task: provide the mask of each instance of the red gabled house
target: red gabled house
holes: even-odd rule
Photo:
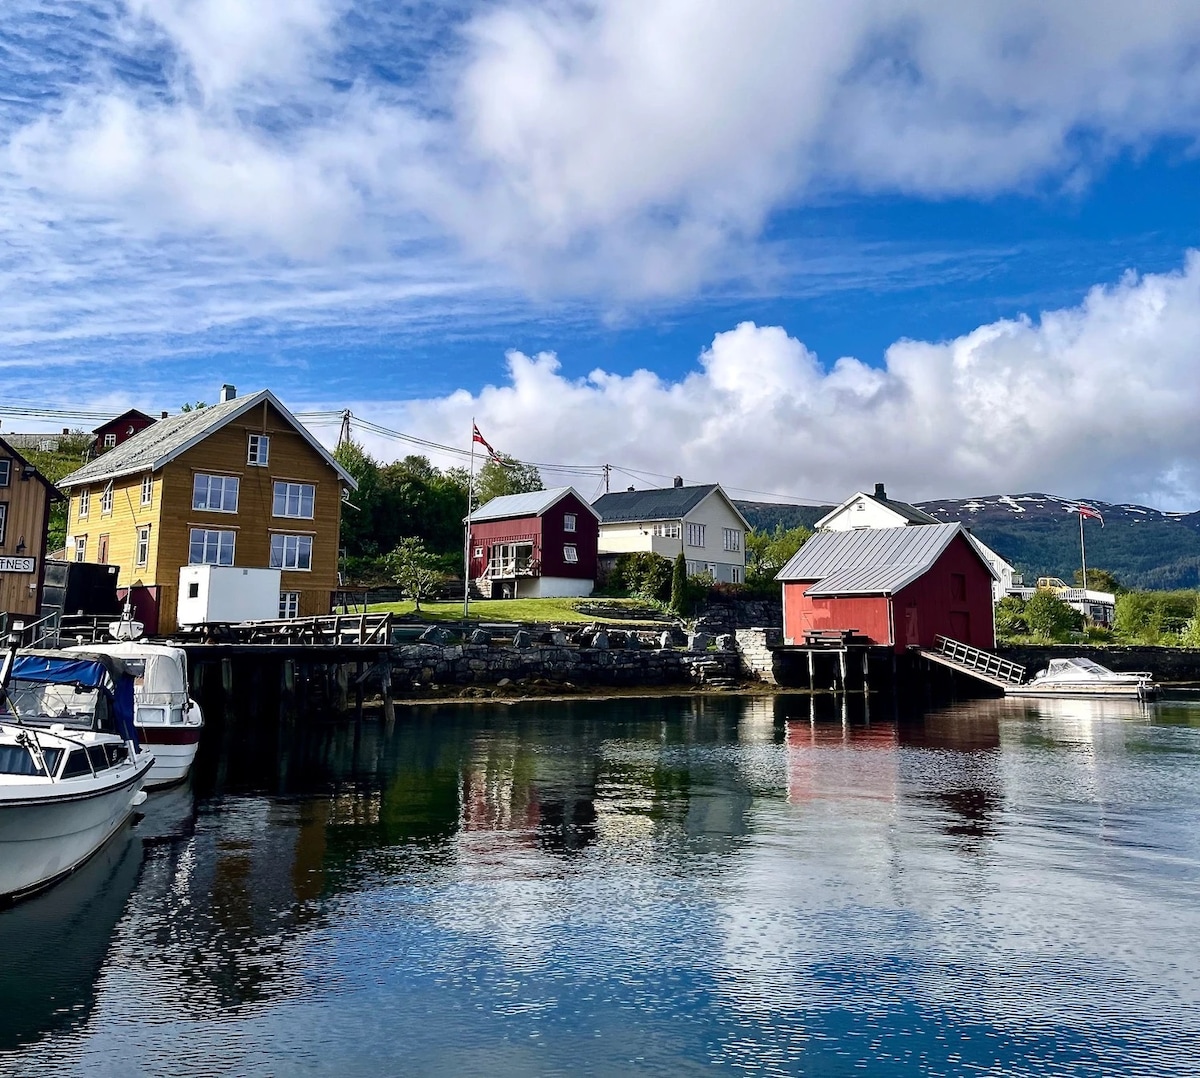
[[[474,512],[470,520],[469,549],[470,577],[476,591],[493,598],[590,596],[596,579],[599,515],[573,487],[558,488],[494,498]]]
[[[811,631],[851,631],[875,645],[892,647],[899,653],[911,647],[932,648],[939,634],[984,650],[995,646],[992,593],[993,569],[971,536],[959,523],[818,533],[808,540],[775,578],[782,582],[785,644],[803,645]]]
[[[154,423],[155,419],[137,409],[131,409],[97,427],[93,432],[95,450],[99,453],[117,446]]]

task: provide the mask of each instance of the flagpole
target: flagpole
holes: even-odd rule
[[[1084,515],[1082,511],[1079,512],[1081,551],[1082,577],[1082,586],[1086,596],[1087,586],[1086,563],[1086,556],[1084,538]]]
[[[475,420],[472,416],[472,426],[471,449],[468,494],[468,508],[465,531],[464,548],[464,588],[463,611],[464,631],[469,614],[469,604],[471,580],[470,575],[471,549],[471,527],[475,453],[474,449],[475,441]]]

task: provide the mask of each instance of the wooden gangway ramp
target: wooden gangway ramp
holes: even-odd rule
[[[1010,686],[1022,684],[1026,668],[992,653],[943,636],[936,636],[934,649],[919,649],[920,655],[930,661],[1003,690]]]

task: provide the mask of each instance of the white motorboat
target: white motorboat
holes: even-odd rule
[[[146,782],[147,789],[172,785],[186,778],[197,753],[204,721],[200,706],[189,696],[186,652],[181,648],[125,639],[115,643],[101,643],[65,649],[70,652],[108,655],[117,658],[134,679],[134,721],[140,740],[154,752],[155,762]]]
[[[1145,700],[1158,694],[1160,689],[1149,672],[1114,672],[1086,657],[1052,659],[1046,669],[1038,672],[1029,682],[1004,688],[1006,695],[1020,696],[1073,697],[1132,697]]]
[[[153,752],[139,745],[133,722],[133,679],[112,656],[57,652],[16,652],[15,647],[4,656],[0,676],[0,905],[39,891],[79,867],[109,840],[144,797],[143,786],[154,761]]]

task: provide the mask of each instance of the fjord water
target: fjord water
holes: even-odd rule
[[[905,715],[889,703],[783,696],[430,706],[402,711],[396,721],[278,722],[243,716],[212,724],[193,787],[151,797],[145,816],[69,882],[0,916],[0,1074],[150,1074],[485,1075],[739,1072],[812,1075],[1196,1075],[1200,1065],[1200,705],[990,700]]]

